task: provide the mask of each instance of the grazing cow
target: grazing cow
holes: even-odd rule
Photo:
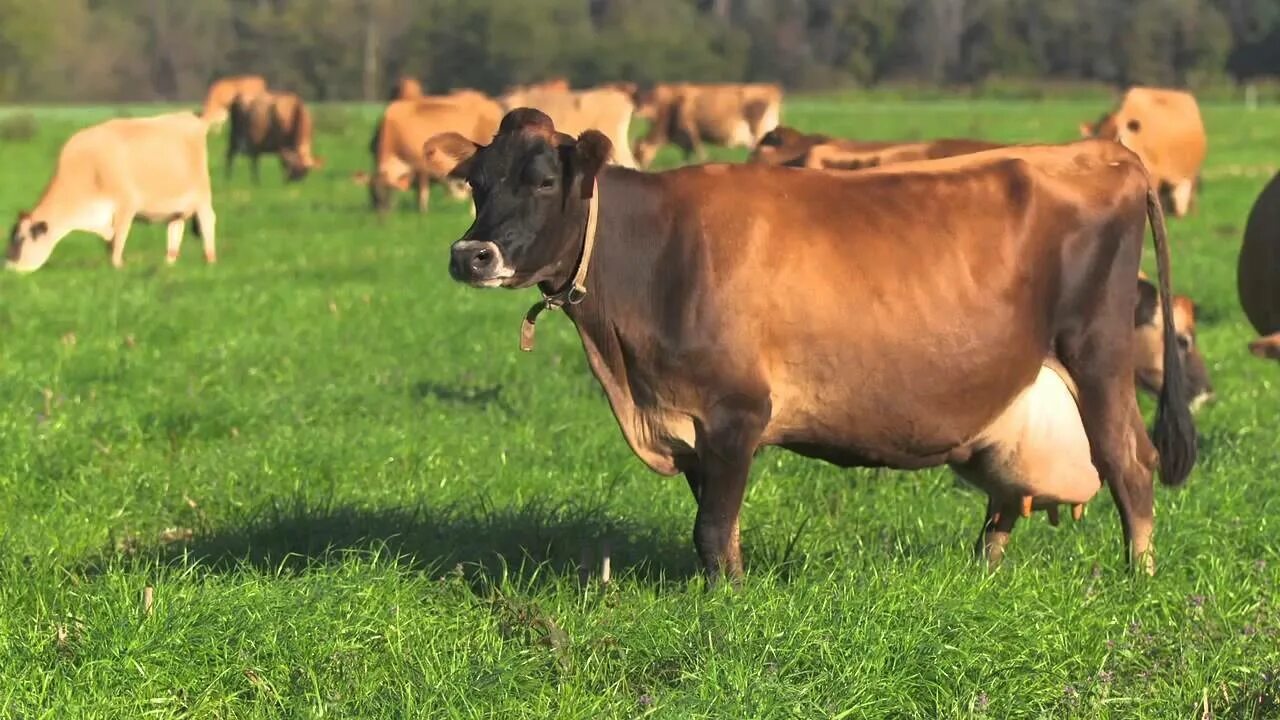
[[[258,75],[241,75],[222,78],[214,81],[208,90],[204,103],[202,117],[214,130],[219,129],[227,120],[233,104],[238,96],[247,100],[267,91],[266,79]]]
[[[643,95],[640,104],[652,119],[649,132],[636,142],[634,153],[641,167],[648,167],[660,148],[671,142],[681,147],[687,160],[695,155],[701,160],[705,159],[704,142],[729,147],[755,147],[762,137],[779,125],[783,92],[779,86],[770,84],[677,84],[673,85],[658,85]]]
[[[1152,470],[1159,462],[1163,484],[1181,485],[1194,465],[1196,438],[1180,370],[1169,283],[1169,254],[1159,202],[1136,155],[1114,142],[1086,141],[1064,146],[1015,147],[955,158],[838,174],[754,165],[693,166],[653,175],[604,166],[612,144],[598,131],[569,137],[537,110],[519,109],[506,115],[494,142],[483,147],[454,136],[450,148],[475,193],[478,217],[451,249],[451,277],[477,287],[538,288],[544,297],[526,316],[521,346],[532,348],[533,320],[545,307],[563,308],[578,330],[591,366],[634,453],[656,473],[685,475],[698,504],[693,540],[709,577],[741,576],[738,517],[753,454],[769,444],[845,466],[920,468],[949,463],[978,481],[990,495],[978,548],[997,559],[1027,494],[1045,505],[1079,498],[1052,496],[1051,468],[1028,478],[1006,438],[1040,436],[1024,422],[1082,423],[1093,467],[1114,495],[1132,562],[1154,572]],[[1164,376],[1151,446],[1136,402],[1131,344],[1138,268],[1148,217],[1158,260],[1165,346]],[[1073,418],[1022,412],[1023,427],[992,427],[1020,405],[1041,376],[1047,357],[1060,364],[1078,390],[1079,414]]]
[[[1249,321],[1261,337],[1250,344],[1250,350],[1259,357],[1280,359],[1280,174],[1276,174],[1258,197],[1249,214],[1238,262],[1238,292],[1241,305]]]
[[[448,172],[454,164],[451,159],[442,167],[443,158],[427,152],[426,141],[439,133],[456,132],[474,142],[484,142],[492,138],[502,117],[502,109],[497,103],[477,91],[464,90],[445,96],[430,96],[422,99],[397,101],[388,105],[370,143],[374,169],[369,179],[371,207],[381,212],[388,209],[392,190],[406,190],[416,187],[419,211],[427,212],[430,184],[437,182],[448,182]]]
[[[212,206],[206,140],[207,125],[193,113],[176,113],[147,118],[117,118],[76,132],[62,147],[53,176],[33,210],[21,213],[11,233],[7,268],[28,273],[41,267],[62,238],[74,230],[96,233],[109,243],[111,262],[116,268],[123,266],[123,252],[134,218],[168,222],[168,263],[177,261],[186,221],[194,216],[196,232],[202,237],[207,262],[215,263],[215,214]]]
[[[1163,387],[1165,349],[1163,331],[1163,312],[1157,287],[1141,273],[1138,282],[1138,302],[1135,308],[1134,323],[1134,347],[1135,381],[1139,389],[1158,397]],[[1214,392],[1209,377],[1206,363],[1199,349],[1196,330],[1196,305],[1188,296],[1175,295],[1172,300],[1177,348],[1190,407],[1194,411],[1213,398]]]
[[[636,167],[636,162],[629,149],[628,140],[630,125],[634,110],[634,102],[628,94],[615,88],[606,88],[569,92],[540,90],[510,93],[500,98],[504,108],[533,107],[545,113],[564,131],[577,134],[591,129],[601,132],[613,143],[616,151],[612,158],[616,163],[625,167]]]
[[[418,99],[424,97],[425,93],[419,81],[411,76],[405,75],[398,78],[397,82],[393,87],[389,96],[389,101]]]
[[[747,162],[771,165],[781,165],[799,167],[804,165],[803,159],[812,147],[836,140],[828,135],[805,133],[787,126],[778,126],[761,137],[749,157]],[[871,143],[878,148],[890,143]],[[859,142],[859,146],[867,145]]]
[[[1080,128],[1082,135],[1119,141],[1139,155],[1161,194],[1168,196],[1170,209],[1175,216],[1182,217],[1190,210],[1201,167],[1206,155],[1207,139],[1197,102],[1191,94],[1181,91],[1134,86],[1126,92],[1118,107],[1091,126],[1084,123]]]
[[[248,99],[241,97],[234,102],[231,115],[231,131],[226,154],[226,177],[231,178],[234,157],[238,154],[249,155],[253,180],[259,182],[259,156],[263,154],[278,154],[288,182],[302,180],[310,170],[323,166],[323,161],[312,154],[313,127],[310,112],[300,97],[292,93],[268,92]]]

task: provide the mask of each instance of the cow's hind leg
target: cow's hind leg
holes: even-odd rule
[[[132,210],[124,208],[117,208],[112,227],[112,235],[109,246],[112,266],[116,268],[120,268],[124,266],[123,253],[130,231],[134,215]]]
[[[206,263],[212,264],[217,262],[216,243],[216,215],[211,204],[206,203],[196,210],[196,233],[201,239]]]
[[[1079,387],[1081,416],[1089,442],[1093,463],[1113,494],[1120,517],[1131,567],[1154,573],[1153,545],[1154,515],[1153,471],[1157,461],[1156,451],[1147,435],[1137,404],[1133,377],[1130,334],[1136,287],[1128,278],[1136,273],[1136,256],[1131,262],[1117,262],[1111,278],[1100,292],[1090,314],[1076,329],[1060,338],[1060,357]]]
[[[180,249],[184,234],[186,221],[182,218],[176,218],[169,221],[167,228],[167,247],[166,260],[167,264],[172,265],[178,260]]]
[[[736,584],[741,579],[743,568],[739,538],[739,516],[753,456],[768,420],[770,404],[768,400],[759,401],[737,397],[718,403],[698,433],[696,457],[683,469],[698,502],[698,508],[693,535],[694,543],[709,581],[715,585],[725,575]]]

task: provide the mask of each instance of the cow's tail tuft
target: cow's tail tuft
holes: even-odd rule
[[[1163,322],[1163,386],[1159,396],[1152,436],[1155,447],[1159,453],[1161,483],[1170,486],[1180,486],[1186,481],[1195,463],[1197,455],[1197,436],[1189,404],[1188,392],[1177,342],[1172,303],[1171,266],[1166,226],[1159,196],[1150,186],[1147,191],[1147,215],[1150,222],[1157,261],[1158,283]]]

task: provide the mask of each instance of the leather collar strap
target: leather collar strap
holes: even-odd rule
[[[534,349],[535,325],[538,315],[545,310],[561,309],[566,305],[578,304],[586,295],[586,280],[596,239],[599,210],[599,192],[598,183],[593,182],[590,198],[582,251],[574,276],[564,288],[549,295],[544,293],[543,298],[529,309],[522,323],[520,338],[520,349],[525,352],[530,352]]]

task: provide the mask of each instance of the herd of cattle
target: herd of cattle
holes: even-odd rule
[[[737,519],[753,455],[769,444],[845,466],[927,467],[946,463],[989,496],[976,549],[993,564],[999,562],[1016,519],[1043,508],[1056,524],[1059,505],[1071,505],[1074,517],[1105,482],[1116,500],[1131,562],[1152,571],[1153,471],[1171,486],[1185,481],[1197,454],[1192,412],[1213,393],[1197,344],[1195,304],[1171,292],[1163,207],[1180,217],[1191,211],[1207,143],[1196,100],[1180,91],[1133,87],[1099,122],[1080,128],[1089,139],[1060,145],[1006,145],[972,138],[882,143],[830,137],[781,126],[782,91],[771,84],[670,84],[641,88],[627,82],[574,91],[562,80],[512,88],[499,98],[466,89],[432,97],[410,78],[399,81],[369,143],[373,170],[354,175],[381,212],[395,191],[414,189],[424,212],[432,183],[472,195],[473,225],[451,248],[450,275],[475,287],[539,288],[544,298],[526,315],[521,346],[531,350],[537,314],[560,308],[572,319],[629,446],[657,473],[685,475],[698,505],[693,541],[710,577],[741,575]],[[110,120],[75,133],[62,148],[52,178],[33,210],[20,214],[11,235],[7,267],[23,272],[40,268],[62,237],[77,229],[104,237],[117,268],[134,218],[168,222],[168,262],[176,261],[188,220],[216,262],[214,218],[206,136],[229,120],[226,172],[238,154],[249,155],[256,181],[260,154],[276,154],[291,181],[324,164],[313,154],[311,113],[298,95],[271,90],[260,76],[237,76],[213,83],[202,112]],[[1249,216],[1239,267],[1239,298],[1260,338],[1249,345],[1255,355],[1280,359],[1280,180],[1277,175]],[[705,144],[752,148],[746,165],[703,164],[657,173],[643,171],[667,143],[705,160]],[[1138,267],[1149,222],[1160,272],[1153,283]],[[1135,388],[1159,397],[1150,439],[1139,412]],[[648,120],[648,131],[630,143],[632,118]]]

